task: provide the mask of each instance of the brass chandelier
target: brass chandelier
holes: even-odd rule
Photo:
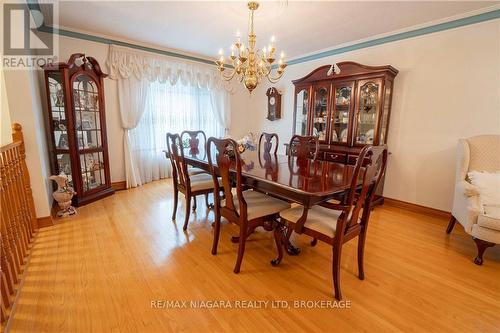
[[[254,32],[254,12],[259,6],[258,2],[250,1],[247,5],[250,11],[248,42],[248,48],[241,41],[240,32],[236,34],[236,42],[231,47],[230,62],[233,68],[231,73],[225,74],[224,71],[226,70],[223,50],[219,50],[219,59],[215,61],[223,79],[227,81],[231,80],[236,76],[243,83],[250,93],[254,90],[262,78],[266,78],[272,83],[276,83],[282,76],[287,65],[284,61],[284,52],[281,52],[280,58],[278,64],[276,73],[272,75],[273,65],[276,51],[275,44],[275,40],[274,35],[271,39],[269,46],[262,49],[255,49],[256,40],[256,36]]]

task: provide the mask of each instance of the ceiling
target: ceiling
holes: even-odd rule
[[[430,23],[497,5],[500,2],[482,1],[395,1],[390,2],[368,1],[319,1],[315,2],[295,1],[267,1],[261,3],[255,14],[255,27],[258,47],[265,47],[271,36],[275,34],[278,51],[284,50],[288,59],[343,44],[424,24]],[[217,1],[153,1],[149,2],[125,1],[60,1],[59,6],[59,26],[98,35],[110,36],[160,47],[177,50],[207,58],[216,57],[220,48],[226,48],[226,55],[238,28],[243,36],[247,34],[248,14],[246,2],[236,1],[227,2]]]

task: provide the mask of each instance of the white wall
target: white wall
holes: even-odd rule
[[[0,118],[1,122],[0,123],[0,144],[3,145],[12,142],[11,129],[11,121],[10,117],[9,110],[7,95],[4,78],[4,73],[3,68],[0,72],[0,87],[1,91]]]
[[[232,124],[230,132],[233,136],[238,137],[249,131],[256,133],[267,131],[279,133],[281,142],[287,142],[292,134],[294,87],[290,80],[300,78],[322,65],[349,60],[368,65],[391,65],[398,69],[399,73],[395,80],[393,104],[388,139],[389,150],[393,153],[389,159],[384,195],[391,198],[448,211],[451,209],[455,169],[455,149],[458,138],[482,134],[500,133],[500,19],[354,51],[288,67],[284,76],[275,86],[283,92],[282,101],[283,119],[271,122],[266,119],[267,98],[264,93],[271,84],[262,84],[249,98],[247,92],[241,91],[232,97]]]
[[[37,81],[36,71],[30,70],[4,70],[5,84],[10,121],[21,124],[23,128],[23,132],[26,151],[26,162],[29,170],[31,186],[33,194],[36,212],[36,217],[45,217],[50,215],[50,210],[52,201],[51,192],[51,185],[48,179],[50,172],[47,147],[45,138],[44,121],[42,110],[42,102]]]

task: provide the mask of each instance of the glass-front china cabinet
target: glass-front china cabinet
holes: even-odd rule
[[[318,158],[326,160],[349,164],[354,164],[362,147],[367,144],[387,144],[387,138],[392,99],[393,83],[398,71],[391,66],[367,66],[352,62],[342,62],[337,64],[341,72],[328,75],[331,65],[322,66],[313,71],[303,78],[293,81],[295,88],[295,100],[293,134],[318,136],[320,143],[320,151]]]
[[[49,66],[44,66],[47,100],[48,104],[48,133],[52,171],[55,175],[64,172],[68,177],[69,185],[73,187],[77,193],[73,199],[73,204],[80,206],[114,193],[110,181],[109,162],[106,135],[106,125],[105,118],[103,80],[107,75],[102,72],[96,60],[83,54],[73,54],[67,63],[56,63]]]

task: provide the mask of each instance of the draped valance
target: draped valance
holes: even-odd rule
[[[222,80],[214,66],[198,64],[171,58],[166,56],[156,55],[152,53],[115,45],[110,45],[110,49],[107,63],[111,80],[126,79],[132,76],[139,80],[146,79],[152,82],[158,81],[162,83],[169,82],[172,86],[180,82],[184,85],[191,85],[209,89],[224,90],[229,90]]]
[[[226,134],[229,130],[231,121],[229,89],[224,83],[215,67],[171,58],[166,56],[156,55],[152,53],[114,45],[110,45],[108,63],[110,78],[117,80],[119,107],[121,118],[121,124],[124,131],[124,159],[127,188],[139,186],[152,179],[144,176],[146,167],[155,163],[151,160],[144,160],[138,157],[137,152],[132,149],[133,143],[140,140],[137,138],[148,137],[149,133],[136,133],[133,138],[130,132],[137,128],[146,110],[148,104],[156,106],[150,112],[162,114],[174,113],[180,111],[171,107],[159,107],[158,99],[163,102],[167,100],[174,101],[179,98],[178,93],[184,88],[190,91],[190,95],[181,97],[182,99],[189,98],[193,101],[192,105],[198,105],[199,101],[198,92],[207,88],[210,99],[205,101],[204,109],[210,108],[214,117],[209,117],[211,122],[216,121]],[[174,89],[167,89],[169,93],[166,97],[155,92],[155,86],[176,85],[182,83]],[[158,150],[155,141],[145,140],[140,151],[153,151]]]

